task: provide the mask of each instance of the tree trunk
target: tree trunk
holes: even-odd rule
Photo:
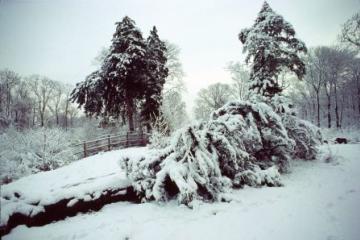
[[[35,109],[36,111],[35,107],[33,107],[33,110],[32,123],[33,128],[35,125]]]
[[[331,128],[331,89],[332,87],[330,82],[329,84],[329,90],[327,87],[328,84],[325,84],[324,89],[325,87],[325,91],[327,98],[327,112],[328,124],[328,128]]]
[[[338,103],[337,89],[337,85],[335,82],[334,87],[335,103],[335,110],[336,126],[337,128],[341,128],[339,116]]]
[[[327,115],[328,119],[328,128],[331,128],[331,104],[329,99],[328,101],[328,105],[327,103],[328,111]]]
[[[320,102],[319,95],[319,91],[316,91],[317,108],[317,126],[320,127]]]
[[[129,127],[129,131],[132,132],[134,131],[134,118],[133,120],[134,111],[133,100],[131,98],[127,98],[127,114]]]
[[[360,117],[360,87],[357,88],[358,98],[358,111]]]
[[[40,113],[41,127],[44,127],[44,113],[42,112]]]
[[[67,131],[68,127],[68,114],[69,100],[66,101],[65,110],[65,128]]]
[[[59,117],[58,110],[57,108],[55,112],[56,116],[56,125],[59,126]]]
[[[10,112],[11,96],[11,92],[10,85],[7,81],[7,98],[6,102],[7,100],[6,107],[6,116],[8,117],[10,116]]]
[[[344,111],[345,99],[345,94],[342,94],[341,108],[340,113],[340,129],[343,124]]]

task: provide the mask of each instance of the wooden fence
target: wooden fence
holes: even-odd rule
[[[109,151],[115,149],[132,147],[137,146],[145,146],[148,142],[148,135],[141,132],[129,132],[125,134],[112,135],[108,135],[102,136],[96,139],[84,141],[80,143],[74,144],[72,146],[74,149],[74,154],[80,158],[90,156],[103,151]]]

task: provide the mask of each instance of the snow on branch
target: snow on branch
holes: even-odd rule
[[[309,160],[317,152],[315,147],[317,134],[309,125],[302,122],[293,117],[294,124],[283,124],[284,117],[274,112],[272,108],[264,103],[257,103],[246,101],[231,102],[214,112],[209,121],[191,125],[180,130],[173,136],[169,145],[162,149],[153,149],[147,156],[140,160],[127,158],[122,160],[122,166],[126,171],[128,178],[133,182],[133,186],[138,195],[145,201],[151,200],[164,201],[175,199],[180,203],[188,204],[195,199],[210,201],[221,200],[223,193],[234,187],[242,187],[243,185],[258,186],[262,185],[275,186],[281,185],[279,172],[287,171],[290,158],[301,157]],[[308,139],[296,137],[297,129],[311,133]],[[296,145],[299,141],[303,144],[303,148]],[[289,135],[287,129],[291,130]]]

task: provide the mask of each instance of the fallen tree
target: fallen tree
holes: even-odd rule
[[[96,155],[77,161],[66,166],[52,171],[43,172],[25,177],[11,183],[1,186],[1,193],[0,198],[1,208],[0,235],[6,234],[13,228],[19,225],[24,224],[28,226],[40,226],[75,215],[80,212],[97,211],[105,205],[114,202],[123,201],[140,202],[131,185],[122,171],[119,171],[118,162],[120,156],[130,156],[133,158],[141,158],[147,153],[147,148],[130,148]]]
[[[82,199],[70,198],[62,199],[54,203],[46,205],[41,205],[37,202],[30,204],[27,209],[33,208],[38,208],[39,211],[20,209],[11,213],[8,217],[6,223],[0,226],[0,235],[2,236],[8,234],[14,227],[21,225],[25,225],[29,227],[34,226],[42,226],[52,222],[64,219],[67,217],[74,216],[79,213],[83,213],[91,211],[99,211],[104,205],[116,202],[123,201],[140,202],[132,187],[124,187],[117,189],[106,189],[99,193],[89,193],[87,198]],[[16,196],[20,199],[21,195]],[[6,201],[6,199],[2,199],[2,201]]]
[[[305,148],[300,148],[295,145],[303,139],[296,136],[297,129],[306,129],[310,125],[300,124],[296,118],[292,119],[289,115],[280,116],[268,105],[260,102],[256,103],[252,102],[239,101],[229,103],[213,113],[209,121],[191,125],[180,130],[174,135],[170,144],[163,149],[153,150],[151,154],[141,159],[124,158],[121,162],[138,196],[144,201],[154,200],[165,201],[175,198],[181,203],[187,204],[196,199],[211,201],[221,200],[222,193],[226,192],[232,187],[236,188],[245,185],[257,186],[262,185],[277,186],[281,185],[279,172],[286,172],[291,158],[304,155],[308,158],[313,157],[316,152],[315,146],[318,141],[312,135],[308,136],[311,141],[301,141],[306,145],[306,149],[310,153],[303,153]],[[296,121],[283,124],[283,118]],[[289,135],[287,129],[291,131]]]

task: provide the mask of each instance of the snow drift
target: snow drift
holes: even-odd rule
[[[317,129],[309,123],[305,123],[290,115],[285,113],[281,116],[265,103],[255,103],[247,101],[231,102],[214,112],[211,116],[209,121],[191,125],[180,130],[174,135],[169,145],[162,149],[154,149],[147,156],[140,160],[126,158],[121,161],[122,167],[126,170],[127,176],[131,181],[135,190],[143,201],[153,200],[166,201],[175,198],[181,203],[187,204],[196,199],[213,201],[222,200],[222,194],[232,187],[240,187],[244,185],[257,186],[262,185],[277,186],[281,185],[279,172],[287,172],[290,159],[297,157],[311,159],[316,155],[316,146],[319,142],[316,137]],[[298,132],[302,132],[301,136],[297,136]],[[303,146],[298,146],[299,142]]]

